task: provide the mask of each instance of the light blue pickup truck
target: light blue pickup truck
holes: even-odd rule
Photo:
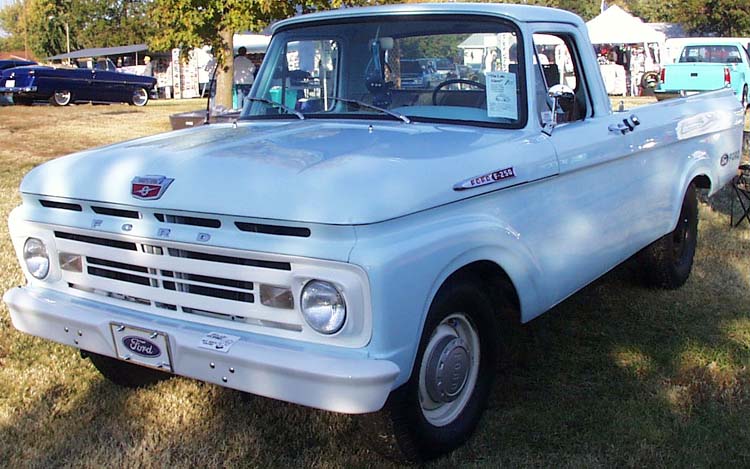
[[[660,73],[660,81],[656,91],[657,97],[671,97],[676,94],[714,90],[726,87],[730,87],[745,108],[748,103],[748,96],[750,88],[750,56],[745,44],[729,41],[725,43],[711,41],[706,43],[698,41],[685,44],[676,63],[664,65]]]
[[[22,204],[9,215],[9,232],[27,282],[3,295],[16,329],[77,348],[113,383],[139,387],[177,374],[260,395],[331,411],[357,414],[376,413],[372,443],[389,443],[409,460],[429,459],[453,450],[473,433],[486,406],[500,358],[509,350],[512,330],[540,315],[629,258],[637,256],[647,286],[677,288],[689,278],[697,240],[697,188],[713,194],[735,176],[741,152],[742,108],[728,89],[613,113],[583,21],[577,15],[556,9],[514,5],[441,3],[346,9],[295,17],[276,24],[269,49],[238,122],[196,127],[85,151],[33,168],[21,185]],[[428,89],[414,88],[404,81],[402,64],[439,57],[474,65],[475,79],[447,78]],[[540,60],[538,44],[555,44],[555,54]]]

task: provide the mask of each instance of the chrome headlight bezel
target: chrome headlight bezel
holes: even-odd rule
[[[50,259],[47,247],[43,241],[37,238],[30,237],[24,242],[23,251],[23,258],[27,272],[34,278],[38,280],[44,280],[49,276],[50,270]]]
[[[305,321],[312,329],[321,334],[332,336],[342,330],[346,322],[347,316],[346,300],[340,289],[330,282],[316,279],[308,281],[302,289],[300,296],[300,310]]]

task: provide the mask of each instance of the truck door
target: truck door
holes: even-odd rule
[[[642,192],[647,189],[642,184],[643,160],[633,154],[630,130],[620,117],[612,115],[601,76],[587,39],[573,26],[540,23],[534,25],[533,44],[529,63],[533,70],[529,72],[532,117],[540,120],[556,151],[559,163],[559,175],[549,187],[550,213],[556,215],[548,233],[550,244],[549,252],[540,257],[548,274],[559,274],[563,279],[558,284],[560,299],[568,292],[576,290],[598,277],[643,247],[645,239],[642,221],[652,213],[653,208],[643,204]],[[546,91],[559,84],[567,86],[573,93],[573,98],[560,100],[556,110]],[[557,126],[549,125],[555,117]],[[573,272],[577,275],[564,275]]]

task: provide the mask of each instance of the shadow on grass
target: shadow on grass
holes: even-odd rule
[[[729,463],[745,467],[750,464],[750,418],[750,376],[746,368],[750,360],[747,343],[732,337],[727,328],[747,320],[750,303],[747,274],[716,258],[699,260],[688,283],[677,291],[651,291],[637,285],[637,268],[631,263],[624,264],[527,326],[531,332],[529,363],[496,386],[492,402],[478,437],[471,441],[466,453],[498,464],[565,467],[620,466],[718,466]],[[745,292],[741,297],[727,297],[722,285],[742,286]],[[728,227],[713,227],[700,233],[709,240]],[[717,284],[700,281],[708,269],[720,280]],[[733,331],[748,334],[750,329],[746,323],[744,331]],[[726,290],[737,292],[739,287]]]

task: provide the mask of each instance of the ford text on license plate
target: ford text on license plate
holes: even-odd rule
[[[111,323],[110,326],[118,359],[167,371],[172,371],[172,361],[168,337],[165,333],[117,323]]]

